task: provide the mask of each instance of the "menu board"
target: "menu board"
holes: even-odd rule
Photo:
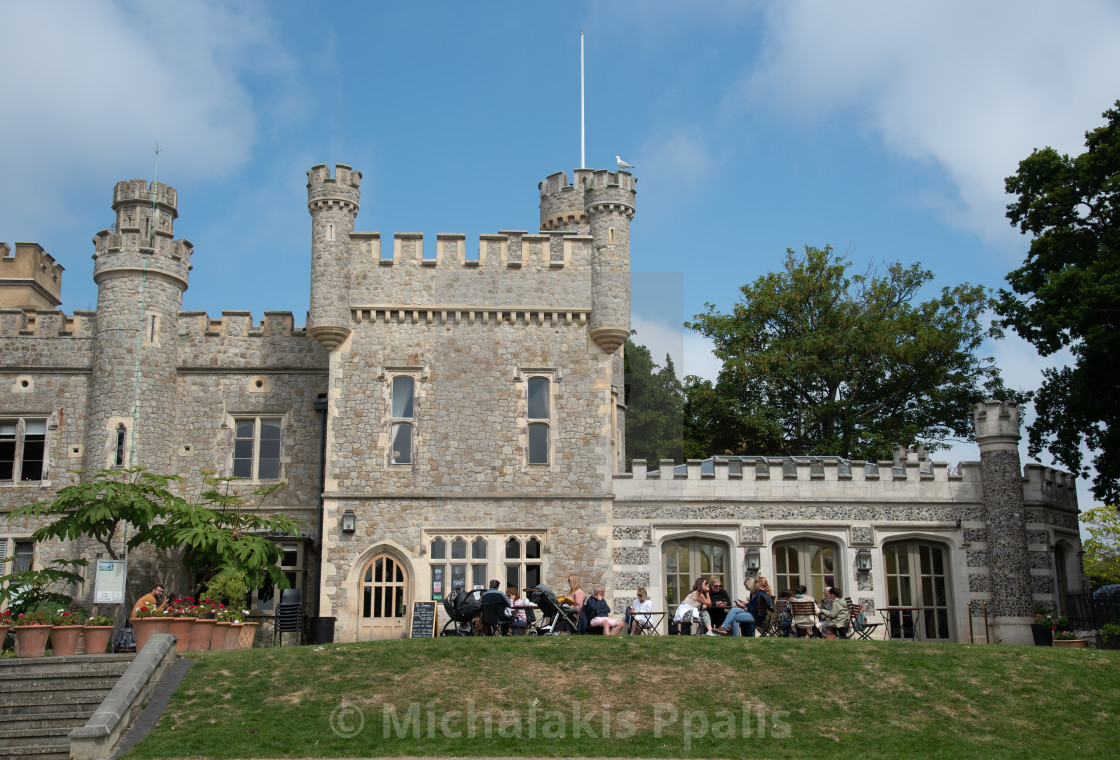
[[[413,609],[410,638],[432,638],[436,636],[436,601],[415,601]]]

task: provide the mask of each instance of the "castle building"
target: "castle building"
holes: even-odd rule
[[[994,641],[1026,643],[1034,607],[1062,608],[1065,589],[1082,585],[1074,478],[1068,474],[1018,460],[1019,418],[1015,405],[986,401],[973,410],[982,460],[950,467],[899,447],[891,461],[856,462],[824,457],[727,457],[682,463],[636,461],[626,473],[622,346],[630,332],[630,225],[636,209],[636,179],[628,172],[581,169],[540,182],[540,230],[479,234],[476,250],[464,234],[381,234],[355,231],[362,175],[345,165],[308,171],[312,263],[310,307],[304,328],[287,312],[224,312],[219,316],[182,310],[194,247],[173,235],[178,193],[161,183],[119,182],[113,191],[114,226],[95,236],[97,311],[58,311],[61,267],[35,244],[3,245],[0,272],[0,512],[50,497],[78,471],[138,465],[183,477],[190,491],[209,469],[258,485],[287,482],[270,503],[306,526],[302,536],[278,537],[288,578],[303,591],[309,614],[334,620],[337,641],[359,641],[406,636],[412,601],[442,599],[452,588],[481,586],[494,577],[521,588],[544,581],[561,590],[569,572],[603,586],[620,614],[642,585],[659,608],[670,610],[700,574],[720,576],[734,597],[747,576],[765,574],[776,589],[805,584],[818,599],[825,585],[837,586],[867,609],[912,608],[894,613],[900,632],[943,641],[986,640],[982,618],[987,611]],[[34,521],[0,522],[0,552],[20,554],[24,566],[60,556],[96,556],[83,542],[34,544]],[[191,583],[174,556],[148,551],[130,565],[130,600],[158,579],[183,590]],[[275,598],[265,588],[252,592],[253,613],[268,621]]]

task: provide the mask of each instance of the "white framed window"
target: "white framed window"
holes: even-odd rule
[[[43,479],[47,427],[45,418],[0,418],[0,482],[20,482],[39,481]]]
[[[235,431],[233,465],[233,476],[254,480],[272,480],[281,478],[282,417],[274,417],[257,416],[235,418]]]
[[[12,573],[28,571],[35,569],[35,543],[33,539],[27,538],[0,536],[0,562],[11,557],[13,561],[0,563],[0,576],[6,575]],[[8,603],[0,605],[0,610],[5,609]],[[4,578],[0,577],[0,583],[4,583]]]
[[[391,409],[390,464],[401,465],[412,465],[415,416],[415,401],[416,379],[409,375],[397,375],[392,377],[391,398]]]
[[[283,555],[279,561],[280,570],[286,575],[290,589],[302,589],[304,585],[305,573],[305,542],[297,539],[274,538]],[[251,611],[258,613],[270,615],[275,614],[275,608],[281,592],[269,581],[263,586],[253,591],[251,595]]]
[[[486,589],[490,579],[502,579],[506,585],[520,589],[540,584],[543,579],[542,561],[544,541],[544,532],[517,533],[497,532],[483,535],[448,532],[430,536],[428,541],[431,587],[431,599],[440,601],[454,589]]]
[[[552,382],[551,378],[543,375],[532,375],[527,378],[527,426],[528,442],[527,459],[529,465],[547,465],[551,464],[552,415],[551,390]]]

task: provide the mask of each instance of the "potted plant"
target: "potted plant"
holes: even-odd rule
[[[168,633],[170,628],[171,620],[170,616],[166,609],[154,605],[144,604],[138,608],[130,619],[136,640],[136,651],[140,652],[152,635]]]
[[[1054,640],[1054,646],[1068,648],[1086,648],[1087,643],[1087,639],[1078,638],[1074,632],[1067,630],[1062,630],[1055,633]]]
[[[172,618],[169,629],[170,633],[177,636],[176,651],[181,653],[188,648],[190,635],[196,620],[194,612],[197,608],[192,597],[179,597],[169,605],[168,610]]]
[[[216,624],[216,612],[218,604],[206,596],[196,602],[193,611],[195,615],[195,623],[191,631],[188,647],[191,651],[205,651],[212,648],[212,640]]]
[[[105,654],[114,629],[114,618],[107,616],[92,616],[86,620],[82,630],[85,641],[85,648],[86,654]]]
[[[1101,626],[1098,630],[1098,648],[1105,649],[1120,649],[1120,625],[1113,623],[1109,623]]]
[[[54,615],[46,610],[41,609],[30,612],[17,614],[13,619],[13,631],[15,638],[16,656],[30,658],[43,656],[50,633],[54,626]]]
[[[76,653],[82,633],[82,625],[77,614],[66,611],[60,611],[54,616],[55,624],[50,634],[51,649],[54,656],[70,656]]]
[[[1040,608],[1036,611],[1031,628],[1035,646],[1052,646],[1053,634],[1056,629],[1056,624],[1049,612],[1044,609]]]

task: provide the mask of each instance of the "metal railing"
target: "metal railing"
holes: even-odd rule
[[[1065,608],[1070,628],[1074,630],[1095,630],[1107,623],[1113,623],[1120,624],[1120,595],[1102,595],[1095,598],[1091,592],[1071,592],[1066,594],[1066,603]]]

